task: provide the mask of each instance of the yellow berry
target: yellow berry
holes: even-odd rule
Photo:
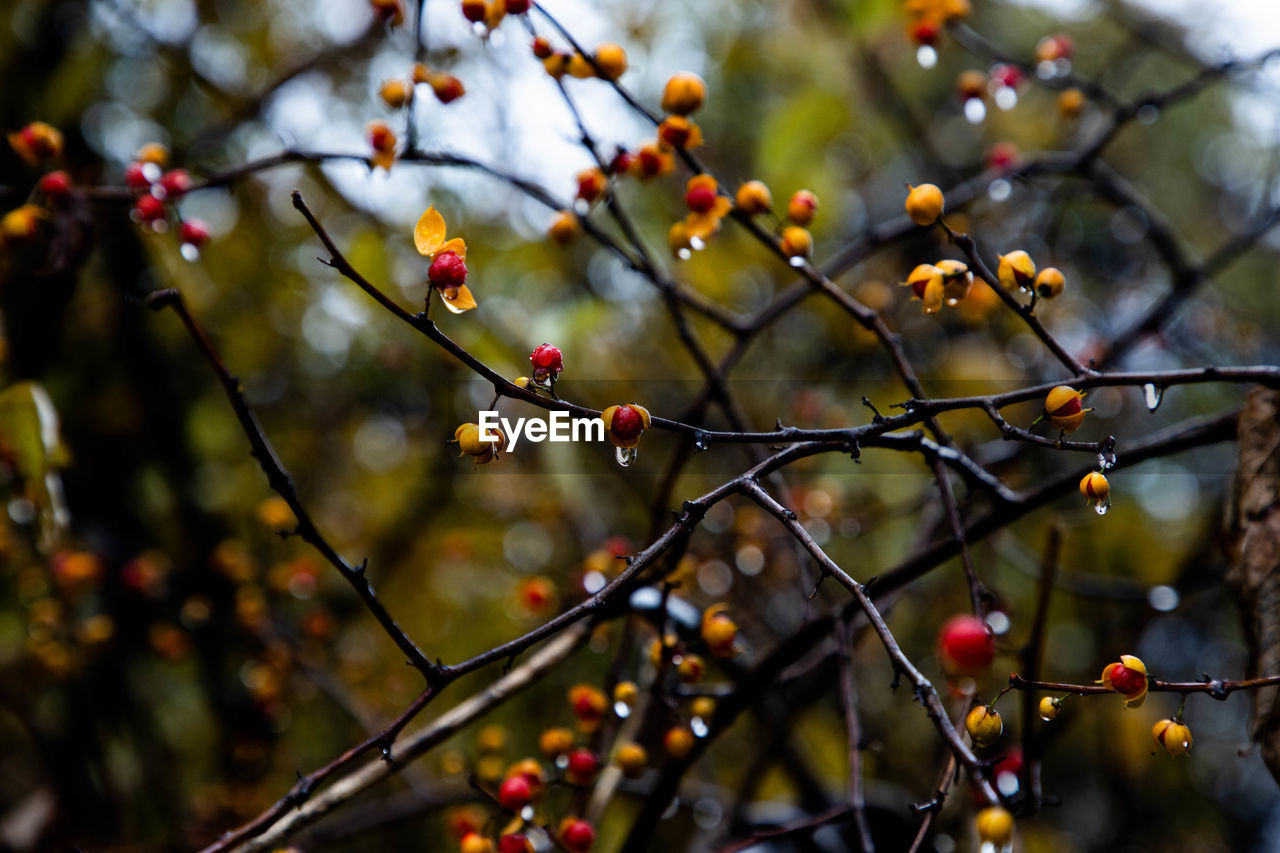
[[[1034,291],[1042,298],[1051,299],[1061,294],[1065,287],[1065,278],[1061,271],[1053,267],[1049,267],[1041,270],[1034,280]]]
[[[922,184],[911,188],[905,203],[905,209],[912,221],[921,226],[927,226],[932,224],[942,215],[944,208],[944,197],[942,192],[935,184]]]
[[[605,43],[598,46],[595,53],[595,61],[608,80],[617,80],[628,69],[628,60],[625,50],[620,46],[614,43]]]
[[[735,199],[736,206],[744,212],[750,215],[755,215],[769,211],[772,207],[772,199],[770,191],[766,184],[757,180],[745,182],[738,190]]]
[[[1034,262],[1025,250],[1016,250],[1007,254],[998,256],[999,262],[997,273],[1000,284],[1007,290],[1027,290],[1033,282],[1036,270]]]
[[[981,747],[989,746],[997,741],[1003,732],[1003,725],[1001,717],[995,709],[983,704],[972,709],[966,717],[966,728],[975,745]]]
[[[1001,806],[992,806],[982,810],[976,817],[975,824],[980,841],[1000,847],[1011,843],[1013,837],[1014,823],[1011,813]]]
[[[662,101],[662,108],[665,112],[686,115],[695,111],[703,104],[706,94],[706,84],[698,76],[688,72],[679,72],[671,77],[665,84]]]
[[[572,241],[580,233],[581,227],[577,216],[569,210],[562,210],[555,215],[548,230],[548,237],[557,244],[564,245]]]
[[[781,248],[788,257],[806,257],[811,253],[813,245],[812,235],[805,228],[798,226],[789,226],[783,230],[781,237]]]
[[[799,190],[790,198],[787,210],[788,216],[795,224],[803,226],[807,225],[814,219],[818,206],[818,200],[816,195],[808,190]]]
[[[1191,750],[1193,738],[1190,729],[1178,719],[1165,719],[1157,722],[1152,729],[1152,736],[1156,743],[1164,748],[1173,758],[1186,754]]]

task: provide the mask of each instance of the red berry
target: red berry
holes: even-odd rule
[[[610,172],[614,174],[623,174],[629,171],[634,161],[634,155],[624,149],[619,148],[609,166]]]
[[[517,775],[505,780],[499,788],[498,799],[502,807],[508,811],[517,813],[530,803],[532,798],[532,790],[529,780],[522,775]]]
[[[563,846],[573,853],[587,853],[593,845],[595,837],[594,831],[590,824],[580,819],[575,819],[567,821],[561,832],[560,840]]]
[[[484,0],[462,0],[461,8],[463,16],[469,21],[475,23],[481,22],[485,20],[486,12]]]
[[[1120,663],[1110,670],[1110,678],[1112,686],[1117,692],[1127,695],[1131,695],[1141,692],[1146,684],[1146,675]]]
[[[182,243],[186,243],[194,246],[198,248],[208,241],[210,235],[205,225],[201,221],[192,219],[183,222],[180,229],[180,239]]]
[[[164,203],[154,196],[149,194],[143,194],[136,200],[133,211],[138,220],[145,223],[150,223],[162,219],[165,214]]]
[[[995,657],[995,639],[987,625],[980,619],[971,615],[961,614],[951,617],[943,626],[939,635],[939,652],[947,670],[958,673],[977,673],[986,669]]]
[[[717,194],[715,190],[708,186],[698,185],[687,191],[685,197],[686,203],[690,210],[700,213],[704,213],[712,209],[716,203]]]
[[[989,77],[1001,87],[1016,88],[1021,84],[1023,77],[1022,71],[1016,66],[1005,64],[999,64],[992,69]]]
[[[433,285],[442,290],[449,290],[458,288],[465,284],[468,271],[464,259],[452,251],[444,251],[435,256],[428,270],[428,278]]]
[[[568,761],[568,771],[573,780],[579,782],[586,782],[594,777],[598,769],[598,761],[594,753],[584,748],[573,751],[570,755]]]
[[[150,181],[146,174],[144,164],[137,162],[132,162],[126,169],[124,175],[126,185],[130,188],[136,190],[144,190],[150,187]]]
[[[1018,155],[1018,149],[1016,145],[1010,142],[998,142],[991,146],[987,155],[987,164],[989,169],[1001,171],[1011,168],[1016,162]]]
[[[610,431],[615,437],[624,441],[629,441],[638,437],[644,431],[644,422],[641,414],[629,405],[620,405],[614,413],[610,425]]]
[[[935,21],[928,19],[922,19],[911,25],[908,32],[910,38],[919,45],[934,45],[938,40],[940,32],[940,27]]]
[[[161,177],[160,182],[167,198],[176,198],[188,192],[193,184],[189,174],[184,169],[176,169],[165,173]]]
[[[547,342],[534,349],[530,356],[530,360],[534,368],[536,374],[543,378],[549,375],[557,375],[563,370],[563,360],[561,350]]]
[[[39,189],[47,198],[61,198],[69,193],[71,185],[70,177],[67,172],[61,170],[48,173],[42,177],[39,183]]]
[[[522,14],[528,11],[531,5],[530,0],[506,0],[505,9],[508,14]]]
[[[499,853],[528,853],[531,849],[525,836],[520,834],[502,836],[499,840]]]

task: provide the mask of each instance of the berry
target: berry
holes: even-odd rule
[[[802,227],[793,225],[784,229],[780,239],[780,247],[785,255],[792,258],[801,258],[806,257],[812,252],[813,240],[809,231]]]
[[[636,404],[625,404],[608,407],[601,415],[610,440],[618,448],[632,448],[636,446],[642,433],[650,424],[650,417],[647,410]]]
[[[1052,721],[1057,717],[1060,711],[1061,703],[1061,699],[1047,696],[1041,699],[1038,708],[1041,718],[1046,721]]]
[[[628,62],[625,50],[620,46],[614,43],[603,43],[596,48],[595,59],[597,65],[603,73],[605,78],[609,80],[616,80],[628,69]]]
[[[46,173],[39,181],[39,189],[46,197],[52,199],[65,197],[70,191],[71,183],[69,174],[61,170]]]
[[[997,711],[989,706],[980,705],[973,708],[966,717],[966,728],[975,745],[979,747],[986,747],[996,742],[1003,732],[1003,725],[1001,717]]]
[[[1126,708],[1135,708],[1141,706],[1145,700],[1148,690],[1148,679],[1146,665],[1134,655],[1122,655],[1119,663],[1112,663],[1105,667],[1100,680],[1104,687],[1125,696],[1124,704]]]
[[[648,760],[646,750],[637,744],[631,743],[620,747],[615,757],[614,762],[619,768],[625,777],[633,779],[639,777],[643,772]]]
[[[928,183],[909,188],[909,193],[905,203],[905,208],[908,215],[917,225],[924,226],[932,225],[941,215],[944,209],[944,197],[942,192],[936,185]]]
[[[453,75],[440,73],[431,75],[429,83],[437,99],[444,104],[448,104],[461,97],[465,94],[465,88],[460,79]]]
[[[126,167],[124,177],[126,185],[131,189],[138,190],[145,190],[149,188],[151,184],[151,180],[147,175],[147,171],[143,162],[133,162]]]
[[[619,703],[630,706],[635,704],[638,698],[638,688],[634,681],[623,681],[616,684],[613,693],[613,698],[615,703]]]
[[[577,197],[589,203],[593,202],[602,196],[608,184],[607,178],[599,168],[591,168],[578,173],[577,178],[578,186]]]
[[[980,811],[975,820],[975,826],[981,842],[999,847],[1004,847],[1012,842],[1014,826],[1014,821],[1010,812],[1001,806],[992,806]]]
[[[506,12],[509,14],[522,14],[527,12],[531,6],[531,0],[506,0],[505,5]]]
[[[548,343],[544,343],[535,348],[529,357],[534,369],[534,380],[541,382],[549,379],[554,380],[563,369],[563,360],[561,351],[556,347]]]
[[[1049,267],[1041,270],[1034,280],[1034,290],[1041,298],[1048,299],[1054,298],[1062,293],[1065,287],[1065,278],[1061,271],[1053,267]]]
[[[142,145],[135,156],[135,160],[141,163],[154,165],[162,169],[168,164],[170,155],[166,146],[156,141]]]
[[[192,245],[198,248],[205,244],[210,238],[210,234],[204,223],[198,220],[193,219],[184,221],[180,228],[179,234],[181,242]]]
[[[816,195],[808,190],[800,190],[793,194],[789,201],[787,209],[788,216],[795,224],[803,226],[807,225],[814,219],[818,206],[818,200]]]
[[[1012,168],[1018,159],[1018,149],[1016,145],[1010,142],[997,142],[989,149],[986,159],[987,167],[992,170],[1002,172]]]
[[[975,70],[967,70],[958,75],[956,83],[957,92],[962,100],[966,100],[983,97],[986,89],[987,77],[983,72]]]
[[[539,750],[547,759],[553,759],[569,752],[573,744],[573,734],[569,729],[561,727],[555,727],[544,730],[539,737]]]
[[[913,22],[908,26],[907,35],[915,44],[922,46],[932,46],[937,43],[940,32],[940,26],[936,21],[929,19],[922,19]]]
[[[163,174],[159,182],[164,191],[166,198],[171,199],[181,196],[190,190],[192,185],[192,180],[188,172],[182,169],[175,169]]]
[[[670,148],[696,148],[702,144],[702,136],[699,127],[684,115],[672,115],[665,118],[660,124],[658,130],[659,142]]]
[[[1085,95],[1080,89],[1072,87],[1064,90],[1057,97],[1057,107],[1061,115],[1066,118],[1073,118],[1081,113],[1086,101]]]
[[[736,194],[735,203],[738,208],[749,215],[755,215],[769,211],[772,207],[772,199],[770,191],[766,184],[756,179],[743,184]]]
[[[706,96],[706,85],[700,77],[688,72],[679,72],[668,79],[664,87],[662,102],[663,111],[687,116],[702,106]]]
[[[529,853],[533,849],[525,836],[521,834],[504,835],[499,839],[499,843],[498,847],[499,853]]]
[[[486,15],[486,5],[484,0],[462,0],[461,9],[463,16],[469,21],[473,23],[484,22]]]
[[[137,221],[144,223],[153,223],[164,218],[165,214],[165,207],[161,200],[150,194],[143,194],[137,199],[133,208],[133,214]]]
[[[594,844],[595,832],[589,823],[579,819],[569,818],[561,825],[560,840],[563,846],[572,853],[587,853]]]
[[[716,189],[703,183],[689,187],[685,195],[685,201],[690,210],[699,213],[706,213],[714,207],[717,196]]]
[[[1074,53],[1074,43],[1070,36],[1063,34],[1056,34],[1043,37],[1037,44],[1035,52],[1036,60],[1040,62],[1051,62],[1061,59],[1070,59]]]
[[[459,288],[465,284],[468,271],[464,259],[452,251],[444,251],[435,256],[428,270],[428,278],[432,285],[442,290],[449,290]]]
[[[12,149],[29,165],[34,165],[44,159],[57,158],[63,151],[63,137],[60,131],[45,122],[36,121],[25,126],[18,131],[7,136]]]
[[[0,238],[6,243],[18,243],[27,241],[35,237],[38,230],[40,220],[46,215],[43,209],[35,205],[23,205],[5,214],[0,220]]]
[[[701,679],[705,671],[705,664],[702,658],[697,655],[684,655],[677,667],[677,674],[681,681],[688,683],[695,683]]]
[[[1005,255],[998,256],[999,262],[997,274],[1000,283],[1007,291],[1016,289],[1025,290],[1029,289],[1033,282],[1036,270],[1034,262],[1025,250],[1016,250]]]
[[[393,109],[398,109],[404,106],[410,100],[412,93],[412,88],[406,81],[399,79],[390,79],[383,82],[379,89],[379,96],[386,105]]]
[[[571,780],[577,784],[587,784],[595,777],[599,765],[596,755],[588,749],[583,748],[575,750],[569,754],[567,771]]]
[[[1046,415],[1053,426],[1065,433],[1075,432],[1082,424],[1086,413],[1092,410],[1083,408],[1083,395],[1069,386],[1056,386],[1046,397],[1044,408]]]
[[[494,847],[491,841],[477,832],[472,831],[464,835],[460,842],[459,853],[493,853]]]
[[[676,726],[666,732],[663,739],[664,748],[670,756],[678,760],[686,757],[691,751],[695,743],[695,736],[688,728],[681,726]]]
[[[553,55],[554,51],[548,39],[543,36],[536,36],[533,40],[531,46],[532,51],[535,57],[544,60]]]
[[[1091,501],[1105,501],[1109,495],[1109,484],[1105,476],[1099,472],[1090,472],[1079,482],[1079,490],[1081,494]]]
[[[1014,89],[1021,85],[1024,76],[1021,69],[1016,66],[1008,64],[998,64],[991,69],[990,78],[997,86]]]
[[[477,465],[487,463],[495,459],[500,448],[506,445],[506,439],[500,429],[490,428],[490,436],[496,437],[496,441],[487,442],[482,440],[479,426],[474,423],[466,423],[456,428],[454,440],[459,446],[460,455],[471,455]]]
[[[582,230],[577,216],[570,211],[562,210],[557,213],[548,229],[548,237],[557,244],[564,245],[572,241]]]
[[[944,668],[948,673],[958,675],[976,675],[986,670],[993,661],[996,649],[994,637],[987,625],[979,618],[966,614],[958,614],[946,620],[939,634],[939,654]]]
[[[1179,718],[1159,720],[1152,729],[1152,736],[1156,743],[1161,746],[1173,757],[1185,755],[1190,751],[1193,739],[1190,729]]]
[[[503,809],[517,814],[532,801],[532,787],[527,779],[521,775],[516,775],[504,780],[499,789],[498,800]]]
[[[579,684],[570,689],[568,698],[573,713],[578,717],[580,726],[585,731],[594,730],[607,711],[607,699],[601,691],[589,685]]]

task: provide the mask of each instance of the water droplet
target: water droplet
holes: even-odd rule
[[[789,259],[789,264],[791,267],[798,268],[804,266],[805,262],[805,258],[801,256],[794,256]]]
[[[689,239],[690,246],[695,251],[701,251],[706,247],[706,243],[701,237],[695,236],[691,236]]]
[[[625,448],[617,447],[615,453],[616,461],[623,467],[629,467],[635,460],[637,456],[637,447]]]
[[[702,432],[695,432],[694,437],[693,449],[695,453],[704,451],[707,447],[705,436]]]
[[[1098,454],[1097,460],[1099,468],[1104,472],[1114,467],[1117,461],[1116,455],[1110,451],[1103,451]]]
[[[996,786],[1001,794],[1006,797],[1011,797],[1018,793],[1020,786],[1017,774],[1009,771],[1004,771],[997,774]]]
[[[532,805],[525,805],[520,812],[520,816],[523,820],[528,821],[532,820],[535,815],[534,809]]]
[[[194,263],[200,258],[200,250],[193,243],[182,243],[180,247],[180,253],[185,260]]]
[[[660,818],[664,820],[673,817],[678,811],[680,807],[680,801],[678,797],[673,797],[671,802]]]
[[[937,51],[931,46],[927,45],[923,45],[918,48],[916,55],[917,62],[922,68],[929,69],[933,68],[937,64],[938,58]]]
[[[142,174],[150,184],[159,180],[163,172],[158,165],[151,162],[143,163],[142,170]]]
[[[970,123],[976,125],[982,123],[986,116],[986,108],[985,104],[981,98],[969,98],[965,100],[963,109],[965,117]]]
[[[569,762],[569,757],[563,754],[556,757],[555,762],[556,767],[562,770],[567,769]]]
[[[1147,383],[1143,387],[1145,403],[1149,411],[1154,413],[1161,404],[1164,392],[1164,388],[1151,383]]]
[[[604,574],[594,570],[587,573],[583,579],[583,588],[589,594],[594,594],[604,588],[607,583],[607,579]]]
[[[1049,60],[1045,60],[1037,64],[1036,69],[1036,76],[1043,80],[1047,80],[1056,76],[1056,67],[1053,61]]]
[[[1095,511],[1099,516],[1103,516],[1107,514],[1111,507],[1111,501],[1109,496],[1097,502],[1095,506]]]
[[[1139,123],[1145,126],[1149,126],[1155,123],[1159,118],[1160,114],[1160,110],[1154,106],[1149,104],[1140,108],[1136,114],[1136,118]]]
[[[624,719],[630,716],[631,712],[631,707],[627,703],[620,701],[616,701],[614,707],[614,711],[617,716]]]
[[[993,610],[987,616],[985,620],[987,625],[995,635],[1002,635],[1008,632],[1011,626],[1011,621],[1008,616],[1004,612],[997,610]]]
[[[945,301],[948,307],[954,307],[959,304],[960,300],[957,298],[952,297],[948,297]]]
[[[1043,714],[1040,714],[1040,719],[1045,722],[1050,722],[1055,718],[1050,716]]]
[[[682,248],[677,251],[677,257],[681,260],[689,260],[692,256],[692,251],[687,248]]]
[[[988,188],[988,194],[991,200],[998,203],[1006,200],[1012,195],[1012,186],[1010,182],[1004,179],[999,179],[992,181]]]
[[[483,36],[487,33],[487,28],[483,22],[472,22],[472,29],[474,34],[478,36]]]
[[[1008,111],[1012,109],[1017,105],[1018,97],[1016,90],[1008,86],[1003,86],[996,91],[994,98],[996,105],[1002,110]]]
[[[574,212],[580,216],[584,216],[589,213],[591,204],[584,199],[580,198],[573,203]]]
[[[709,728],[705,722],[701,717],[693,717],[690,723],[690,728],[697,738],[703,738],[707,736],[709,732]]]

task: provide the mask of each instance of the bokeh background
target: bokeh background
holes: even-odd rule
[[[42,460],[60,475],[66,501],[31,492],[10,460],[0,568],[0,843],[8,849],[191,850],[276,801],[294,781],[389,720],[417,694],[419,680],[336,574],[301,542],[275,534],[280,514],[223,394],[175,317],[145,310],[147,291],[177,286],[238,377],[323,532],[354,562],[367,556],[374,585],[411,636],[434,657],[456,662],[521,633],[577,599],[618,551],[643,547],[671,509],[745,468],[752,457],[735,445],[696,454],[663,492],[677,440],[648,434],[633,467],[619,468],[608,445],[530,445],[479,469],[445,442],[491,400],[492,389],[316,260],[322,250],[288,197],[297,187],[356,268],[415,311],[428,291],[411,226],[430,203],[467,239],[477,311],[436,317],[447,334],[506,376],[528,373],[527,352],[547,340],[565,351],[561,396],[597,408],[632,399],[675,417],[702,387],[655,288],[587,237],[564,249],[544,239],[553,210],[476,170],[399,163],[386,173],[352,161],[278,167],[180,200],[182,215],[207,221],[215,238],[192,263],[172,235],[143,233],[120,200],[87,199],[55,265],[0,258],[7,382],[38,381],[60,420],[62,447]],[[899,3],[881,0],[548,3],[583,45],[617,40],[631,57],[623,83],[653,109],[671,72],[693,70],[708,81],[703,158],[728,184],[759,177],[781,198],[809,187],[823,203],[814,227],[819,262],[901,212],[904,184],[990,178],[952,224],[973,231],[987,257],[1019,246],[1066,272],[1069,291],[1041,313],[1072,351],[1088,351],[1126,327],[1171,286],[1142,209],[1113,204],[1070,175],[1009,181],[988,170],[993,146],[1013,144],[1020,159],[1081,146],[1107,118],[1092,102],[1074,119],[1059,114],[1055,91],[1029,79],[1014,105],[970,122],[955,91],[956,74],[990,62],[944,35],[933,68],[921,66]],[[407,76],[417,48],[413,24],[389,33],[358,0],[9,2],[0,7],[0,116],[7,131],[41,118],[67,134],[66,165],[78,185],[115,187],[141,144],[162,141],[197,176],[291,148],[366,155],[368,121],[405,122],[375,97],[382,79]],[[1116,473],[1111,513],[1099,518],[1073,495],[975,546],[980,574],[996,592],[1002,653],[979,695],[995,693],[1027,636],[1041,550],[1050,524],[1064,531],[1062,570],[1051,608],[1044,675],[1088,683],[1120,652],[1138,653],[1159,678],[1239,677],[1247,659],[1218,541],[1235,449],[1221,445]],[[1280,791],[1248,744],[1249,697],[1191,698],[1186,708],[1196,747],[1188,761],[1153,754],[1149,726],[1177,708],[1170,695],[1128,712],[1106,697],[1071,701],[1046,735],[1044,811],[1019,825],[1019,850],[1260,851],[1280,848]],[[1269,61],[1129,124],[1103,154],[1196,259],[1252,228],[1279,201],[1280,60]],[[670,849],[710,850],[752,826],[839,804],[846,786],[844,732],[829,653],[783,695],[751,710],[700,762],[657,837]],[[413,122],[421,149],[468,155],[570,200],[589,157],[557,92],[515,20],[482,41],[449,1],[426,2],[426,61],[461,78],[468,94],[446,107],[420,86]],[[1249,57],[1280,44],[1280,26],[1260,3],[1225,4],[1206,22],[1203,5],[975,2],[968,25],[1011,56],[1030,58],[1040,37],[1062,31],[1075,39],[1074,69],[1125,100],[1174,87],[1230,53]],[[754,427],[854,425],[908,396],[876,342],[827,300],[808,298],[757,338],[729,382]],[[843,287],[887,316],[933,396],[993,392],[1060,376],[1051,355],[988,295],[928,318],[895,286],[915,264],[958,255],[937,232],[918,232],[874,252],[839,278]],[[943,533],[930,471],[913,455],[868,450],[860,464],[829,455],[790,468],[788,498],[813,536],[864,581]],[[846,597],[833,587],[808,600],[814,571],[756,508],[734,500],[715,509],[689,545],[678,594],[699,607],[729,601],[749,660]],[[1120,364],[1139,370],[1277,361],[1276,235],[1239,256]],[[885,849],[901,849],[946,754],[870,635],[854,647],[866,747],[867,796]],[[462,775],[483,765],[474,727],[299,842],[307,850],[452,849],[449,808],[476,799]],[[744,316],[766,305],[795,275],[741,229],[730,226],[687,262],[665,257],[666,228],[684,213],[681,177],[618,190],[673,277]],[[601,683],[613,664],[643,683],[652,628],[638,617],[609,624],[563,667],[484,721],[501,726],[509,760],[533,753],[541,729],[571,722],[564,691],[575,682]],[[1240,387],[1176,387],[1150,412],[1140,388],[1093,391],[1083,440],[1137,440],[1186,418],[1239,407]],[[895,599],[888,618],[909,656],[942,682],[933,649],[938,624],[968,601],[954,560]],[[959,412],[943,423],[1013,488],[1029,488],[1080,460],[1006,444],[985,419]],[[636,145],[653,132],[599,79],[566,81],[601,148]],[[940,815],[933,850],[973,849],[971,792],[961,783]],[[642,799],[639,789],[619,794],[600,826],[600,850],[617,845]],[[16,207],[40,175],[7,152],[0,154],[0,196]],[[763,850],[844,850],[840,828]],[[692,315],[695,330],[717,355],[733,344],[723,331]],[[429,717],[498,676],[493,667],[467,679]],[[3,435],[11,451],[29,433],[7,415]],[[1005,413],[1024,426],[1037,414],[1030,403]],[[508,417],[534,412],[506,401]]]

